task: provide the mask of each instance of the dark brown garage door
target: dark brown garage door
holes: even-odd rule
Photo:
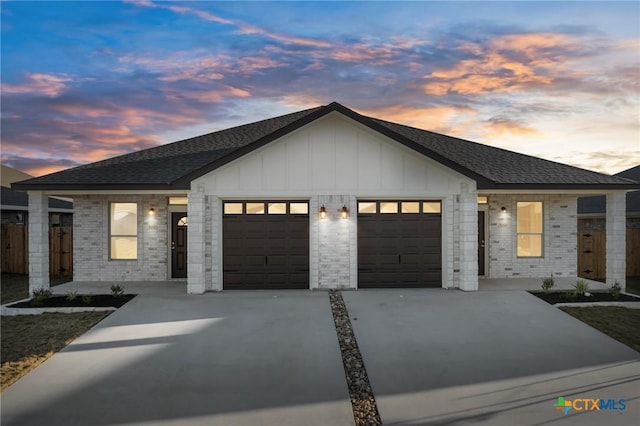
[[[223,209],[223,288],[228,289],[309,289],[309,224],[308,201],[253,201],[237,202],[224,202]]]
[[[441,205],[439,201],[358,201],[358,287],[363,288],[404,287],[441,287],[442,248],[441,239]]]

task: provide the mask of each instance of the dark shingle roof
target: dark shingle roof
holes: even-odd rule
[[[328,105],[305,110],[172,143],[109,159],[14,184],[18,188],[27,190],[80,189],[188,189],[190,181],[247,153],[287,134],[329,113],[337,111],[477,181],[479,189],[512,188],[542,188],[575,189],[596,187],[609,188],[640,187],[636,182],[589,171],[465,140],[364,116],[335,102]]]
[[[606,200],[605,196],[592,196],[590,197],[582,197],[578,198],[578,214],[606,214]],[[640,191],[626,193],[626,212],[640,213]],[[640,165],[639,165],[632,168],[616,174],[615,176],[640,181]]]
[[[16,191],[7,187],[1,186],[0,189],[1,204],[3,208],[10,206],[12,207],[23,207],[19,210],[28,210],[28,194],[23,191]],[[55,198],[49,197],[48,203],[49,205],[49,209],[62,209],[73,210],[73,203]]]

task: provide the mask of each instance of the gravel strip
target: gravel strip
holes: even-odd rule
[[[345,304],[340,291],[330,290],[329,295],[335,325],[341,351],[355,422],[356,426],[373,425],[382,425],[382,423],[361,354],[358,347]]]

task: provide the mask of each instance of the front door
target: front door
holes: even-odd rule
[[[478,275],[483,276],[485,275],[485,215],[485,211],[478,211]]]
[[[171,274],[172,278],[187,278],[187,224],[188,226],[187,214],[183,212],[171,212],[172,228],[171,255]]]

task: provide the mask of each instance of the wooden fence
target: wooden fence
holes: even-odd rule
[[[590,279],[604,279],[606,276],[606,231],[602,230],[581,230],[578,235],[578,276]],[[627,271],[626,276],[640,276],[640,229],[627,229],[626,234],[626,250],[627,256],[626,263]]]
[[[28,225],[12,224],[2,224],[1,229],[1,241],[2,247],[1,260],[2,272],[9,273],[28,274]],[[50,227],[49,234],[49,246],[50,274],[54,276],[72,276],[73,272],[73,231],[71,226],[63,227]]]

